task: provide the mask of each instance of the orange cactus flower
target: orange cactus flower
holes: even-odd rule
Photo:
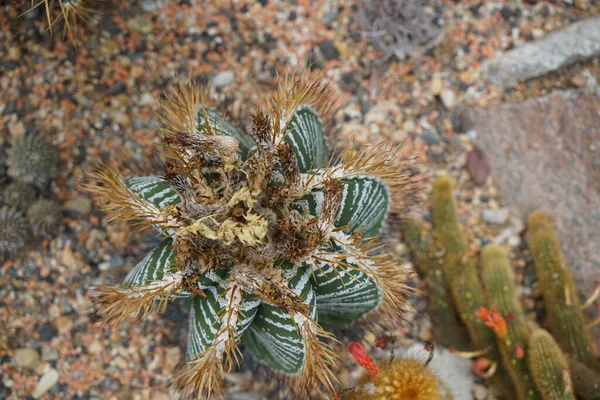
[[[497,336],[501,338],[505,338],[508,333],[506,320],[502,316],[495,307],[490,311],[485,308],[486,307],[482,307],[474,314],[483,320],[487,326],[494,330]]]
[[[357,342],[353,342],[348,348],[348,350],[359,364],[369,372],[374,379],[379,375],[379,371],[372,358],[368,354],[362,345]]]

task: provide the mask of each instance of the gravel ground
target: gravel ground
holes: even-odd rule
[[[100,12],[77,37],[78,46],[44,32],[44,15],[19,18],[21,0],[0,3],[0,146],[27,133],[38,132],[60,148],[61,174],[52,184],[53,195],[63,204],[65,217],[59,236],[16,260],[6,262],[0,267],[0,398],[15,399],[39,398],[58,399],[162,399],[177,398],[167,385],[183,357],[186,321],[179,307],[171,306],[164,315],[126,321],[118,329],[105,326],[96,314],[89,290],[93,285],[117,284],[155,242],[151,235],[137,233],[125,224],[109,223],[80,189],[83,172],[101,158],[124,171],[160,172],[155,150],[157,118],[154,113],[162,93],[179,78],[194,78],[208,83],[212,99],[225,107],[232,118],[243,121],[250,104],[260,105],[276,79],[276,72],[292,66],[298,69],[313,61],[313,73],[326,78],[338,96],[337,128],[330,142],[343,146],[351,143],[404,142],[403,152],[422,161],[417,168],[425,177],[446,171],[457,178],[459,207],[474,252],[500,234],[512,253],[527,312],[536,313],[536,290],[520,236],[522,222],[504,213],[502,199],[489,178],[482,186],[475,186],[465,168],[466,155],[474,147],[452,118],[455,107],[526,98],[554,88],[541,79],[505,90],[487,85],[477,72],[480,64],[500,50],[506,50],[598,11],[597,1],[448,1],[442,16],[448,33],[435,49],[410,60],[380,62],[385,55],[363,38],[355,17],[358,4],[342,0],[182,1],[126,1],[97,3]],[[237,371],[226,379],[229,399],[271,398],[277,390],[270,376]],[[423,299],[413,299],[414,310],[397,329],[402,347],[431,336]],[[340,346],[343,361],[339,375],[344,387],[349,385],[356,367]],[[372,344],[379,332],[364,325],[350,334]],[[571,80],[587,66],[583,64],[556,78],[564,87],[579,82]],[[406,254],[392,226],[388,228],[391,245],[401,258]],[[476,384],[477,399],[490,395],[483,385]],[[423,179],[420,201],[428,194],[429,182]],[[417,204],[413,211],[429,218],[424,206]]]

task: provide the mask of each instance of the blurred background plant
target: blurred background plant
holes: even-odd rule
[[[4,145],[0,151],[8,155],[0,159],[0,234],[0,261],[17,257],[22,257],[31,246],[35,243],[35,239],[50,239],[57,233],[63,219],[61,206],[54,201],[49,199],[51,195],[50,183],[58,174],[59,161],[57,149],[40,136],[29,134],[12,140],[6,150]]]
[[[53,35],[53,29],[62,24],[63,28],[62,37],[76,45],[78,42],[78,36],[82,24],[87,24],[92,15],[99,13],[93,7],[93,3],[99,0],[31,0],[30,8],[25,11],[25,14],[36,13],[44,15],[47,22],[47,30]]]
[[[442,3],[438,0],[361,0],[358,16],[358,20],[363,31],[363,35],[370,40],[379,48],[387,52],[381,61],[383,62],[392,57],[402,60],[407,57],[417,56],[430,49],[440,42],[444,35],[443,21],[439,18],[443,12]]]

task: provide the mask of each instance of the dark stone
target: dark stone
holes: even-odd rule
[[[426,143],[430,145],[435,144],[439,144],[440,142],[440,137],[439,135],[436,131],[430,130],[423,132],[420,136]]]
[[[339,58],[340,54],[338,50],[333,43],[328,39],[324,39],[319,46],[319,48],[324,58],[329,61],[335,59]]]
[[[49,341],[53,339],[58,333],[58,331],[56,327],[55,327],[50,323],[45,323],[38,327],[37,331],[40,336],[40,340],[43,341]]]
[[[112,96],[115,96],[120,94],[126,92],[127,88],[124,82],[119,81],[108,90],[108,94]]]
[[[466,167],[469,174],[472,180],[475,184],[480,186],[484,184],[488,177],[490,173],[490,166],[487,161],[485,154],[481,149],[476,148],[467,154],[466,163]]]

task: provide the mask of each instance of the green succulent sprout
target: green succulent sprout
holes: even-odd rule
[[[53,237],[57,232],[62,221],[62,214],[61,207],[54,201],[46,199],[40,199],[33,203],[29,209],[27,215],[33,234],[38,237],[47,239]]]
[[[163,105],[162,144],[169,156],[164,175],[124,178],[108,167],[93,173],[89,189],[102,199],[101,205],[118,217],[157,228],[164,240],[131,271],[121,286],[100,288],[98,301],[107,319],[118,321],[130,313],[146,313],[163,310],[166,302],[178,298],[190,303],[191,316],[187,355],[190,367],[176,379],[179,386],[203,398],[219,388],[222,375],[238,363],[240,342],[258,360],[273,370],[297,379],[301,390],[324,386],[332,393],[335,380],[332,369],[337,357],[330,345],[334,336],[323,327],[346,327],[376,311],[396,316],[404,308],[407,291],[403,269],[384,253],[375,239],[382,227],[391,204],[402,203],[407,176],[404,163],[396,159],[397,150],[377,146],[347,151],[338,159],[330,159],[324,131],[331,116],[331,95],[322,83],[307,83],[303,78],[284,77],[271,97],[266,110],[252,113],[249,136],[205,103],[205,94],[198,88],[179,85]],[[400,197],[392,201],[392,192]]]
[[[11,207],[4,206],[0,208],[0,261],[13,256],[26,247],[28,235],[28,225],[26,220],[19,211]]]
[[[58,172],[58,154],[57,149],[39,136],[27,135],[14,140],[8,151],[7,164],[8,162],[8,174],[15,179],[27,184],[30,184],[42,189],[47,185],[49,181],[57,176]]]

